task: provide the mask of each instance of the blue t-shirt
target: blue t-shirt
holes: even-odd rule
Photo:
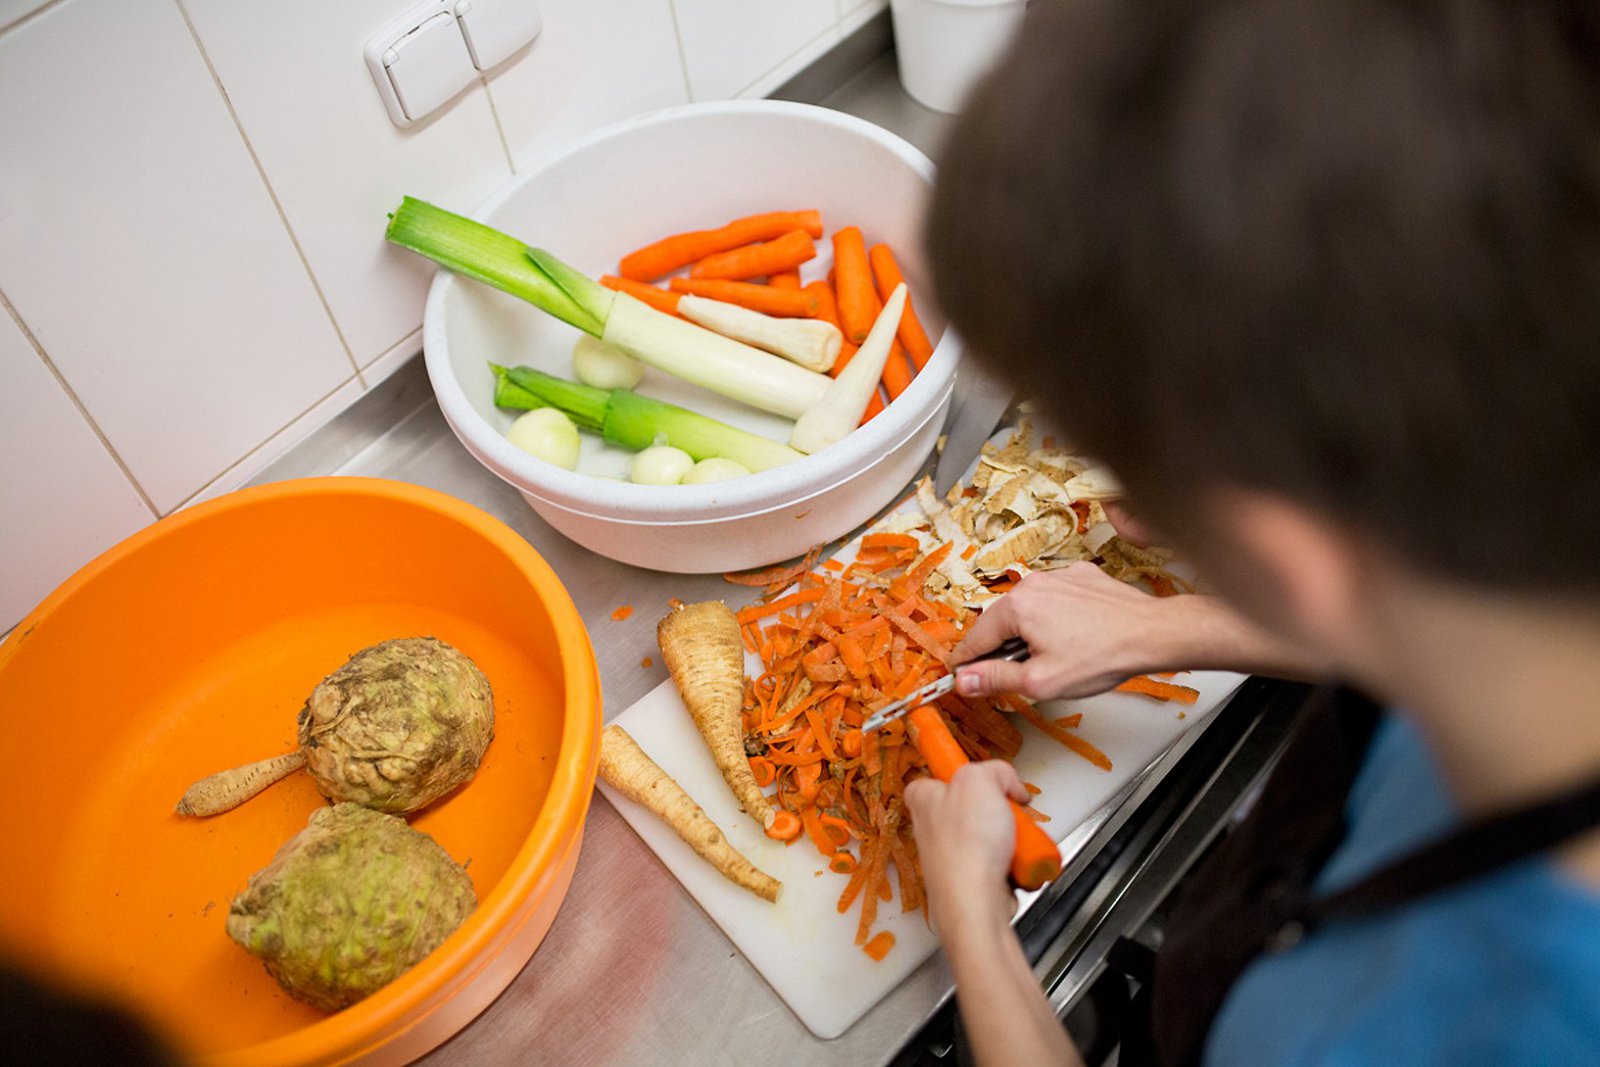
[[[1255,960],[1228,994],[1207,1039],[1205,1062],[1212,1065],[1267,1067],[1304,1065],[1600,1065],[1600,895],[1571,880],[1547,859],[1536,859],[1374,918],[1330,923],[1292,951]],[[1434,762],[1413,725],[1393,715],[1380,725],[1347,804],[1351,831],[1317,880],[1321,892],[1342,888],[1428,842],[1460,821]]]

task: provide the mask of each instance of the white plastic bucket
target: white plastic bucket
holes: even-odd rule
[[[892,0],[892,13],[901,82],[910,95],[925,106],[946,113],[958,112],[977,79],[992,65],[1010,41],[1025,12],[1026,0]]]
[[[886,242],[895,250],[937,350],[905,391],[878,416],[839,442],[798,461],[738,479],[702,485],[650,487],[592,476],[623,474],[629,454],[586,434],[577,473],[552,466],[519,450],[503,437],[515,414],[495,407],[489,361],[526,364],[566,377],[576,331],[518,299],[444,270],[436,275],[427,301],[423,338],[428,371],[444,417],[470,453],[513,487],[553,527],[597,554],[662,571],[701,573],[744,569],[791,558],[847,532],[893,501],[925,461],[943,425],[960,351],[959,340],[943,328],[918,238],[934,167],[922,153],[888,131],[837,111],[779,101],[732,101],[689,105],[631,119],[597,132],[512,179],[476,211],[476,218],[552,250],[592,276],[612,270],[620,254],[662,236],[789,204],[818,208],[829,231],[846,224],[860,225],[868,243]],[[779,441],[787,439],[788,422],[647,369],[641,391]],[[832,259],[825,240],[804,272],[821,275]]]

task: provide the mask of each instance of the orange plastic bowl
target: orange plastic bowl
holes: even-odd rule
[[[372,479],[324,478],[274,484],[225,496],[157,523],[96,559],[54,592],[0,645],[0,717],[12,752],[0,781],[0,947],[12,958],[122,999],[200,1060],[233,1066],[408,1061],[444,1041],[489,1004],[525,964],[547,931],[570,883],[595,774],[601,716],[598,674],[586,632],[569,596],[543,559],[509,527],[470,505],[428,489]],[[190,782],[216,770],[283,752],[295,745],[295,717],[310,689],[356,650],[389,637],[436,635],[472,656],[495,690],[496,735],[474,780],[411,819],[469,869],[480,904],[462,927],[418,966],[366,1001],[331,1016],[293,1000],[224,931],[229,901],[324,800],[301,772],[230,812],[205,820],[179,818],[173,805]]]

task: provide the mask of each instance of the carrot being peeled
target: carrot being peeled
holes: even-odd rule
[[[1012,810],[1016,838],[1011,868],[1012,879],[1023,889],[1035,889],[1054,878],[1061,872],[1061,855],[1054,843],[1016,802],[1008,802]],[[915,744],[927,762],[929,770],[940,781],[949,781],[960,768],[970,762],[945,723],[936,707],[924,704],[907,713],[907,729],[915,732]]]
[[[649,282],[711,255],[757,242],[770,240],[796,230],[802,230],[813,238],[820,238],[823,232],[820,212],[813,210],[794,212],[771,212],[744,217],[712,230],[693,231],[669,236],[625,256],[618,267],[621,277],[643,282]]]
[[[729,880],[770,902],[776,902],[783,884],[761,871],[731,845],[721,830],[672,778],[655,763],[621,727],[613,724],[602,731],[599,762],[599,777],[622,795],[660,817],[681,839]]]
[[[658,623],[657,636],[665,664],[711,754],[742,809],[766,829],[773,823],[774,811],[757,784],[745,751],[741,716],[744,690],[743,653],[739,624],[731,610],[720,601],[706,601],[673,610]]]

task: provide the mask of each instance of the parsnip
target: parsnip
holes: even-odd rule
[[[783,884],[761,871],[729,843],[720,829],[679,785],[654,762],[620,726],[610,725],[602,733],[599,764],[600,777],[625,797],[656,814],[697,853],[731,881],[770,902],[776,902]]]
[[[680,315],[718,333],[782,357],[809,370],[825,373],[832,369],[842,349],[844,335],[831,323],[818,319],[773,317],[730,303],[689,294],[681,296],[678,309]]]
[[[303,750],[297,750],[243,766],[215,773],[192,784],[179,800],[176,810],[181,816],[207,817],[232,809],[305,765],[306,760]]]
[[[744,811],[768,829],[775,814],[756,782],[745,751],[741,717],[744,681],[742,644],[737,621],[732,611],[720,601],[707,601],[676,608],[658,623],[657,637],[666,666],[724,778]]]

